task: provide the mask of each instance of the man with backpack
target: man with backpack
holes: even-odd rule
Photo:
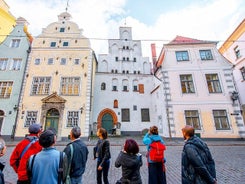
[[[183,148],[182,157],[182,184],[200,184],[198,183],[207,184],[215,184],[217,183],[216,178],[215,163],[212,157],[207,145],[201,139],[194,135],[194,129],[191,125],[186,125],[182,130],[183,135],[185,142],[185,144]]]
[[[18,143],[12,153],[10,159],[10,164],[18,176],[17,184],[29,184],[30,182],[28,178],[26,164],[27,166],[27,162],[30,156],[39,152],[43,149],[42,148],[39,143],[38,138],[41,132],[42,132],[42,128],[40,124],[34,123],[29,126],[29,132],[30,134],[25,137],[25,139]]]
[[[166,178],[164,162],[165,162],[164,153],[164,152],[166,149],[166,147],[163,140],[158,134],[158,127],[156,126],[152,126],[146,134],[143,139],[143,142],[147,147],[148,154],[147,152],[148,172],[149,175],[148,180],[148,184],[166,184]]]
[[[67,168],[66,167],[67,163],[67,159],[66,158],[65,153],[58,151],[54,146],[56,142],[56,133],[51,130],[46,130],[40,135],[39,142],[42,147],[43,147],[42,151],[35,155],[32,155],[28,161],[27,168],[28,171],[28,175],[30,179],[32,184],[62,184],[66,177]]]

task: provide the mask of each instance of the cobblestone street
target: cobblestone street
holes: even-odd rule
[[[245,141],[232,141],[234,142],[224,141],[215,142],[213,141],[207,141],[216,163],[216,168],[218,183],[221,184],[227,183],[228,184],[242,184],[245,180],[245,169],[244,165],[245,155]],[[181,154],[183,146],[183,141],[174,142],[170,142],[166,141],[167,149],[165,153],[167,161],[166,163],[167,171],[167,180],[168,184],[181,184]],[[116,180],[120,178],[121,174],[121,169],[115,168],[114,163],[117,156],[122,146],[121,146],[126,138],[109,138],[111,145],[111,165],[109,173],[109,180],[111,184],[115,184]],[[83,177],[83,184],[96,184],[96,174],[95,168],[96,162],[92,156],[92,150],[96,140],[91,141],[84,141],[88,146],[89,152],[89,156],[85,173]],[[13,143],[8,146],[7,154],[4,157],[0,158],[1,160],[6,162],[6,166],[4,172],[6,183],[16,183],[17,177],[14,171],[9,165],[9,157],[14,147]],[[143,155],[143,165],[141,169],[141,173],[143,184],[147,184],[148,178],[148,172],[146,163],[146,159]],[[145,146],[143,146],[139,137],[137,141],[140,145],[140,151],[144,156],[146,152]],[[65,143],[58,142],[56,148],[63,151]]]

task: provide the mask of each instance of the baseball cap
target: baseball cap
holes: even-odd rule
[[[42,128],[42,126],[40,124],[34,123],[30,125],[29,128],[29,133],[37,134]]]

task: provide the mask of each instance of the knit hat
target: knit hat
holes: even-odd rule
[[[34,123],[30,125],[29,128],[29,133],[36,134],[42,129],[42,126],[40,124]]]

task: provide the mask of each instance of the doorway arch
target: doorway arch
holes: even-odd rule
[[[99,113],[97,121],[98,125],[97,123],[97,128],[101,128],[101,127],[106,129],[107,131],[112,129],[115,126],[113,125],[117,125],[118,121],[116,113],[112,110],[108,108],[103,110]]]
[[[46,114],[46,116],[45,129],[49,129],[50,128],[55,130],[57,135],[58,130],[59,118],[60,114],[58,110],[54,108],[50,109],[49,109]]]

